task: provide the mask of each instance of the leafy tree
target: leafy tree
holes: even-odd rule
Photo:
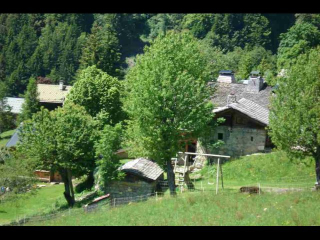
[[[312,24],[318,28],[319,30],[320,28],[320,14],[300,13],[299,14],[295,14],[296,19],[296,23],[299,24],[304,23],[308,23]]]
[[[264,49],[264,48],[260,46],[261,47],[255,47],[251,50],[249,51],[246,49],[244,50],[238,65],[238,74],[241,78],[242,79],[246,79],[248,78],[251,71],[255,70],[259,70],[263,76],[266,71],[268,70],[272,72],[276,72],[276,60],[275,56],[272,55],[271,51],[268,51]]]
[[[37,90],[37,83],[35,78],[30,78],[29,81],[29,85],[28,83],[27,90],[25,96],[25,101],[22,107],[22,113],[21,113],[19,121],[23,121],[29,119],[31,119],[33,114],[40,110],[39,100],[38,98],[39,94]]]
[[[143,55],[137,57],[137,61],[135,66],[131,68],[127,76],[127,91],[124,102],[124,106],[130,118],[128,122],[127,143],[135,155],[139,154],[157,161],[162,166],[167,165],[168,180],[171,194],[175,194],[174,174],[171,163],[171,158],[174,157],[179,149],[179,143],[190,136],[197,137],[201,135],[210,120],[212,120],[212,104],[208,101],[210,94],[207,84],[209,77],[206,67],[207,64],[206,59],[201,52],[198,42],[189,32],[182,33],[168,32],[167,35],[161,35],[154,41],[150,47],[146,47]]]
[[[303,54],[299,56],[295,64],[288,70],[287,75],[279,81],[279,87],[275,95],[272,99],[271,105],[270,122],[271,136],[273,141],[279,149],[282,149],[293,155],[311,155],[315,161],[315,169],[317,182],[319,183],[320,179],[320,112],[320,82],[318,78],[320,73],[319,63],[320,59],[320,48],[311,50],[309,54]]]
[[[181,24],[183,29],[190,29],[190,30],[194,36],[201,39],[204,38],[211,28],[214,20],[214,14],[186,14],[183,19]]]
[[[276,54],[278,49],[280,40],[279,37],[281,33],[283,33],[287,32],[289,28],[293,26],[295,21],[295,17],[293,13],[289,14],[269,13],[261,14],[264,16],[268,19],[270,28],[271,28],[270,41],[270,48],[267,50],[271,50],[273,54]]]
[[[87,68],[81,71],[77,80],[67,97],[65,104],[67,104],[70,102],[83,106],[86,110],[92,117],[96,117],[101,120],[105,124],[109,124],[113,125],[119,122],[122,117],[122,113],[120,97],[120,91],[121,87],[120,83],[118,79],[110,76],[106,73],[99,69],[95,65]]]
[[[149,29],[149,33],[147,38],[148,42],[154,39],[160,34],[166,33],[167,31],[174,30],[181,30],[181,23],[184,16],[184,14],[155,14],[147,20],[147,24]]]
[[[61,175],[64,183],[65,189],[64,195],[71,208],[75,202],[72,181],[72,176],[78,177],[91,172],[95,166],[95,162],[94,143],[96,139],[95,128],[95,123],[90,115],[88,115],[83,107],[72,104],[70,104],[50,112],[42,107],[38,113],[34,114],[32,120],[25,121],[19,134],[21,141],[18,146],[18,150],[22,152],[29,158],[35,159],[42,168],[54,171],[58,171]]]
[[[286,69],[290,67],[296,60],[298,56],[307,52],[312,48],[317,46],[320,42],[320,31],[313,25],[309,23],[303,23],[297,24],[290,28],[288,32],[281,34],[281,41],[278,50],[278,59],[277,64],[278,70],[282,69]]]
[[[105,125],[104,129],[100,132],[100,136],[99,141],[97,141],[95,146],[96,150],[96,155],[98,159],[97,162],[97,170],[95,174],[95,180],[100,189],[104,189],[111,181],[118,180],[123,176],[118,170],[121,164],[120,165],[119,157],[114,153],[121,148],[120,147],[122,140],[122,128],[121,124],[116,124],[114,127],[110,125]]]
[[[270,28],[268,20],[260,14],[215,14],[214,21],[211,29],[208,33],[206,37],[211,43],[211,45],[221,48],[225,52],[232,51],[235,47],[239,47],[244,48],[245,46],[252,47],[257,46],[261,46],[266,47],[269,43]]]

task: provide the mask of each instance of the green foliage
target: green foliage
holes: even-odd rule
[[[248,51],[244,50],[244,52],[239,62],[238,69],[238,74],[241,79],[248,79],[249,76],[251,71],[258,70],[260,71],[262,76],[264,75],[267,70],[275,74],[276,72],[276,60],[275,56],[272,55],[271,51],[267,51],[262,47],[254,47],[253,49]]]
[[[80,68],[84,69],[89,66],[96,65],[98,68],[112,76],[116,76],[119,75],[120,54],[120,48],[117,33],[111,24],[107,24],[103,26],[99,26],[96,22],[92,28],[91,34],[88,37],[84,46],[80,60]]]
[[[147,37],[148,41],[154,40],[157,37],[161,34],[165,34],[167,31],[174,30],[180,30],[181,28],[181,23],[184,16],[184,14],[155,14],[147,20],[147,24],[149,29],[149,32]]]
[[[37,84],[36,79],[32,78],[30,78],[29,81],[29,83],[27,87],[27,91],[25,95],[25,101],[22,107],[22,112],[20,116],[19,117],[19,121],[21,121],[21,122],[28,119],[31,119],[33,114],[40,110],[39,100],[38,98],[39,94],[37,91]]]
[[[97,185],[102,189],[103,189],[112,181],[121,179],[124,174],[117,170],[121,166],[118,156],[114,153],[121,148],[120,147],[122,140],[122,128],[121,124],[117,124],[113,127],[109,125],[105,125],[104,129],[100,133],[100,138],[98,142],[96,142],[95,146],[97,158],[98,158],[97,163],[98,168],[95,174],[95,180]]]
[[[94,65],[87,68],[81,71],[78,77],[76,82],[67,97],[65,104],[67,105],[71,102],[83,106],[90,115],[100,120],[102,124],[109,124],[113,125],[119,122],[122,118],[122,111],[120,99],[120,93],[121,87],[120,83],[117,78],[111,77],[106,73],[99,69]]]
[[[91,116],[88,115],[84,107],[71,104],[69,104],[50,112],[42,107],[38,113],[34,114],[32,120],[25,121],[22,127],[19,135],[20,141],[18,145],[18,150],[22,152],[26,157],[35,159],[41,168],[59,172],[62,176],[65,186],[65,197],[68,202],[69,206],[73,206],[74,202],[74,195],[72,181],[72,176],[80,176],[91,173],[95,167],[95,160],[94,143],[96,139],[96,125]]]
[[[290,28],[288,32],[281,34],[281,41],[279,45],[278,52],[278,60],[277,64],[278,70],[282,69],[286,69],[290,67],[296,60],[299,55],[306,53],[312,48],[317,46],[320,42],[320,32],[317,27],[309,23],[299,23]]]
[[[70,104],[50,112],[42,107],[40,111],[33,115],[32,120],[25,121],[21,129],[21,133],[19,135],[21,144],[17,147],[27,156],[36,159],[41,165],[47,169],[57,170],[64,169],[71,169],[73,173],[77,176],[88,173],[90,169],[94,169],[94,155],[93,146],[95,138],[95,124],[91,117],[86,112],[84,108],[73,104]]]
[[[214,20],[214,14],[187,14],[183,17],[182,24],[182,28],[185,29],[190,29],[190,30],[194,36],[201,39],[205,37],[208,32],[211,28]]]
[[[168,32],[167,35],[161,35],[154,41],[150,47],[146,47],[143,55],[137,57],[136,65],[128,72],[126,86],[127,90],[125,98],[125,108],[130,118],[128,129],[128,142],[134,155],[146,156],[162,164],[173,156],[179,149],[179,141],[190,137],[195,137],[199,136],[212,118],[212,104],[208,101],[210,94],[207,84],[209,77],[206,59],[201,52],[198,42],[190,33],[182,33]]]
[[[10,191],[0,196],[0,201],[6,201],[11,200],[19,196],[18,194],[21,194],[33,189],[33,185],[36,181],[35,177],[33,173],[35,164],[33,160],[25,159],[20,153],[12,152],[10,157],[2,164],[0,162],[0,187],[4,186],[5,187],[10,189]]]
[[[273,77],[276,73],[276,56],[271,54],[271,52],[260,46],[253,47],[252,49],[245,48],[243,49],[239,47],[234,48],[234,51],[230,51],[225,53],[218,48],[211,47],[206,38],[201,41],[201,45],[202,51],[208,60],[209,64],[208,66],[208,70],[211,74],[211,79],[215,79],[219,76],[219,71],[223,69],[229,69],[235,72],[235,75],[238,80],[247,79],[251,71],[255,70],[259,70],[263,76]]]
[[[282,78],[279,82],[279,87],[276,92],[276,96],[272,98],[270,118],[270,125],[272,141],[276,144],[277,147],[293,154],[305,154],[313,156],[317,164],[320,159],[320,123],[320,104],[320,83],[318,79],[319,73],[320,49],[311,50],[309,54],[300,55],[295,63],[288,72],[287,76]]]
[[[301,13],[297,14],[295,14],[296,19],[296,23],[299,24],[304,23],[308,23],[312,24],[318,28],[319,30],[320,28],[320,14]]]
[[[0,134],[4,131],[10,130],[15,127],[14,119],[14,115],[10,112],[10,106],[8,106],[5,98],[7,93],[7,88],[5,84],[5,83],[0,81]],[[1,139],[1,135],[0,135],[0,139]]]
[[[271,32],[268,19],[260,14],[215,14],[214,21],[211,29],[208,33],[206,37],[212,46],[220,47],[224,52],[231,51],[236,47],[244,48],[246,46],[250,47],[259,46],[267,47],[271,41],[269,36]]]

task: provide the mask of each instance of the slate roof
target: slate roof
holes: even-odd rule
[[[19,98],[7,97],[6,99],[5,97],[6,103],[7,105],[11,107],[11,112],[16,114],[20,114],[22,110],[22,106],[24,102],[24,98]]]
[[[215,84],[215,88],[216,90],[214,94],[211,99],[215,107],[223,107],[227,105],[227,96],[231,94],[232,93],[236,96],[236,100],[241,100],[239,99],[244,98],[253,102],[267,109],[268,109],[270,95],[271,97],[272,88],[271,86],[267,86],[264,82],[264,84],[261,90],[257,93],[247,92],[246,89],[248,85],[239,83],[224,83],[216,82]]]
[[[63,103],[65,98],[69,92],[71,90],[72,86],[66,86],[65,90],[60,90],[60,86],[59,85],[45,84],[37,84],[37,88],[39,93],[39,98],[40,102],[55,103]]]
[[[126,163],[119,168],[119,170],[130,173],[145,178],[153,180],[157,180],[163,172],[163,171],[159,166],[159,165],[149,160],[143,158],[139,158],[134,160],[133,160]]]
[[[262,123],[263,124],[268,125],[269,123],[269,110],[247,99],[243,98],[238,101],[234,103],[232,103],[227,106],[217,108],[212,111],[216,113],[224,111],[228,109],[233,109],[238,111]]]
[[[18,134],[19,128],[18,128],[11,137],[9,141],[7,142],[6,147],[14,147],[18,144],[17,143],[19,140]]]

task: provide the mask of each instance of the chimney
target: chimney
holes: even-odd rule
[[[59,83],[59,88],[61,91],[65,90],[66,86],[64,84],[63,80],[60,80]]]
[[[263,85],[263,80],[260,75],[260,72],[258,71],[252,71],[250,74],[249,81],[248,79],[247,91],[250,92],[257,93],[262,89]]]
[[[224,83],[234,83],[236,82],[233,71],[229,70],[221,70],[219,73],[219,78],[218,76],[217,82]]]

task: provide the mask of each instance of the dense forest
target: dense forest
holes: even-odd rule
[[[0,14],[0,82],[4,82],[7,87],[7,96],[23,96],[31,77],[45,79],[55,84],[60,80],[64,80],[66,84],[73,84],[80,69],[93,65],[112,76],[123,79],[127,71],[135,62],[135,56],[143,52],[143,48],[159,35],[169,30],[182,31],[190,31],[202,44],[204,53],[212,60],[212,78],[216,77],[219,70],[224,68],[231,69],[237,73],[238,78],[244,79],[253,68],[258,68],[264,75],[273,76],[287,62],[282,59],[292,58],[292,48],[296,43],[308,47],[317,44],[314,38],[319,32],[320,21],[315,17],[308,14]]]

